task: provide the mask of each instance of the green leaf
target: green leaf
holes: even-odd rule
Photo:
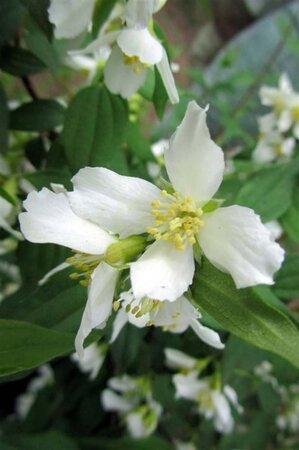
[[[129,123],[127,137],[127,143],[132,154],[133,154],[142,160],[147,161],[156,161],[151,151],[150,145],[147,139],[142,135],[141,131],[141,127],[139,123]]]
[[[160,438],[154,436],[150,436],[150,437],[142,439],[124,438],[118,439],[114,439],[92,438],[82,439],[80,442],[83,450],[122,450],[126,449],[133,450],[151,450],[155,449],[164,450],[170,450],[174,447],[165,441]]]
[[[226,329],[230,332],[248,342],[262,349],[270,351],[277,354],[286,359],[299,369],[299,356],[298,352],[299,340],[299,333],[293,322],[281,312],[268,304],[264,303],[251,289],[236,289],[233,281],[230,276],[219,271],[204,258],[202,262],[202,266],[197,268],[195,275],[193,286],[193,290],[194,298],[202,308],[208,312],[215,319]]]
[[[34,185],[38,190],[43,189],[41,188],[45,187],[51,188],[51,183],[63,184],[67,188],[71,188],[70,180],[71,176],[70,172],[65,168],[60,169],[62,170],[50,170],[38,171],[31,173],[25,175],[24,178]]]
[[[8,141],[8,130],[9,118],[9,114],[7,106],[7,100],[5,92],[1,83],[0,84],[0,153],[5,151],[6,149],[7,151]]]
[[[40,72],[46,69],[44,63],[28,50],[21,48],[7,45],[2,47],[0,51],[0,67],[3,71],[15,76],[19,77],[32,75]]]
[[[275,293],[279,296],[286,299],[293,299],[299,297],[299,254],[290,254],[286,256],[286,257],[281,269],[276,276],[276,283],[274,287]]]
[[[33,286],[30,283],[11,296],[6,298],[0,305],[0,317],[4,319],[22,320],[51,329],[76,333],[79,327],[84,307],[85,307],[87,296],[87,289],[68,278],[71,270],[62,271],[49,280],[42,286]],[[51,262],[50,251],[45,249],[45,256],[40,249],[37,257],[33,255],[31,251],[28,255],[32,255],[32,261],[39,262],[42,267],[48,264],[47,255]],[[26,272],[22,265],[22,272],[26,277]],[[56,255],[52,254],[52,261],[56,259]],[[31,282],[27,274],[26,281]],[[28,268],[27,273],[31,269]],[[26,260],[28,263],[29,257]],[[34,276],[37,278],[38,274]]]
[[[127,168],[122,145],[124,144],[127,127],[127,110],[126,103],[118,96],[110,94],[104,86],[91,86],[80,91],[71,102],[66,114],[62,140],[65,150],[67,160],[72,171],[75,172],[85,166],[102,166],[123,173],[127,173]]]
[[[56,449],[63,450],[79,450],[79,448],[75,442],[69,437],[55,430],[51,430],[44,433],[36,434],[27,434],[19,435],[21,434],[14,435],[4,436],[4,445],[8,444],[12,446],[7,448],[18,450],[52,450]]]
[[[294,242],[299,243],[299,190],[297,187],[294,194],[293,203],[286,213],[282,218],[282,223],[283,227],[289,238],[293,240]]]
[[[155,109],[156,112],[159,118],[162,119],[164,114],[165,109],[168,99],[168,95],[166,90],[162,79],[159,72],[158,71],[156,67],[155,70],[155,86],[153,94],[153,102]]]
[[[94,12],[93,13],[92,30],[92,34],[94,38],[96,38],[99,32],[99,31],[105,22],[108,18],[117,1],[118,0],[97,0],[95,4]]]
[[[22,105],[18,108],[12,111],[10,117],[10,128],[14,130],[43,132],[41,131],[48,131],[63,123],[65,110],[62,105],[54,100],[48,100],[36,100]]]
[[[36,23],[38,24],[40,28],[47,37],[50,38],[52,34],[52,26],[48,19],[48,8],[50,5],[50,0],[20,0]]]
[[[290,164],[281,164],[261,170],[250,179],[239,192],[236,201],[237,204],[251,208],[262,217],[263,221],[265,222],[276,219],[283,215],[290,206],[291,204],[292,192],[295,172],[298,170],[298,159]]]
[[[43,328],[26,322],[11,320],[0,319],[0,376],[14,374],[26,370],[34,368],[56,357],[67,353],[73,350],[74,342],[74,337],[72,334],[59,332]]]
[[[0,31],[1,29],[0,37],[0,44],[13,38],[16,32],[20,27],[26,13],[26,10],[18,0],[1,0],[0,5]]]

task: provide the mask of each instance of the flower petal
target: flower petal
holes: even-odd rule
[[[109,389],[105,389],[102,393],[101,398],[101,400],[103,408],[107,411],[112,411],[127,412],[131,410],[132,408],[132,404],[127,400],[121,396]]]
[[[197,363],[197,359],[190,356],[179,350],[171,348],[166,348],[164,351],[166,359],[166,366],[172,369],[186,369],[191,370],[195,368]]]
[[[213,402],[215,409],[215,419],[214,421],[216,430],[222,433],[230,433],[234,426],[234,420],[231,413],[230,406],[227,400],[223,394],[217,391],[212,391],[211,394]]]
[[[126,4],[124,13],[123,17],[128,27],[145,28],[150,20],[153,13],[156,5],[154,0],[128,0],[127,4]]]
[[[125,311],[124,309],[120,309],[117,314],[114,320],[113,325],[112,334],[110,339],[110,343],[112,343],[116,340],[123,328],[129,320],[128,315]]]
[[[116,44],[115,45],[105,66],[104,73],[104,78],[107,88],[114,94],[118,94],[127,99],[131,97],[145,82],[147,70],[143,66],[139,71],[139,63],[125,64],[124,59],[125,56]]]
[[[186,298],[182,296],[173,302],[166,301],[162,302],[160,306],[155,310],[151,314],[151,319],[154,326],[159,326],[164,328],[174,333],[182,333],[186,331],[192,321],[198,317],[198,312],[193,306]]]
[[[69,194],[70,201],[73,208],[76,213],[85,219],[89,219],[104,228],[118,234],[122,237],[126,237],[133,234],[140,234],[145,232],[147,226],[152,226],[154,218],[151,214],[151,201],[160,197],[160,190],[152,184],[144,180],[133,177],[122,176],[110,170],[103,168],[87,168],[82,169],[73,177],[74,191]]]
[[[284,256],[284,252],[282,248],[271,239],[270,233],[267,229],[261,222],[259,216],[251,209],[234,205],[219,209],[203,216],[204,226],[199,232],[198,239],[204,253],[211,263],[216,266],[219,270],[230,273],[237,287],[240,288],[261,284],[273,284],[273,274],[278,270],[282,263]]]
[[[195,268],[194,263],[192,247],[188,246],[185,250],[177,250],[174,245],[166,241],[161,240],[151,244],[137,262],[131,263],[131,282],[134,295],[137,300],[143,297],[148,297],[152,299],[174,301],[184,293],[192,282]]]
[[[114,238],[94,224],[80,218],[72,210],[67,197],[64,193],[54,193],[44,187],[40,192],[32,191],[28,196],[24,203],[27,212],[21,213],[19,217],[22,232],[29,241],[37,243],[52,243],[61,245],[86,253],[99,255],[104,253],[109,245],[115,241]]]
[[[161,61],[163,54],[163,48],[159,41],[153,37],[150,33],[147,28],[135,29],[127,28],[122,30],[117,39],[117,43],[124,54],[130,57],[136,56],[143,64],[150,65],[154,65]]]
[[[54,32],[57,39],[68,38],[72,38],[77,36],[88,29],[88,26],[91,21],[95,0],[51,0],[48,10],[50,22],[54,24],[55,26]]]
[[[92,275],[92,280],[88,292],[88,298],[81,322],[75,341],[75,347],[79,357],[83,359],[84,355],[83,343],[85,339],[94,328],[99,328],[104,326],[112,310],[112,304],[115,287],[118,275],[118,271],[115,269],[102,262],[95,270]]]
[[[224,166],[224,158],[222,150],[211,140],[209,131],[206,122],[206,112],[193,101],[189,103],[184,119],[171,139],[169,148],[165,153],[165,161],[167,172],[171,182],[176,190],[184,195],[192,197],[199,202],[205,202],[209,200],[217,190],[223,178]]]
[[[84,48],[79,50],[74,50],[67,52],[71,56],[81,55],[91,53],[96,53],[96,54],[100,53],[101,48],[106,48],[115,42],[120,32],[118,31],[113,31],[100,36]]]
[[[163,47],[163,55],[161,60],[157,64],[157,68],[163,81],[163,83],[167,92],[169,98],[172,104],[175,104],[179,102],[179,97],[172,72],[169,63],[167,55],[165,50]]]
[[[193,330],[201,340],[209,345],[218,349],[223,349],[225,345],[221,342],[220,337],[217,332],[209,328],[202,325],[198,320],[194,319],[193,320],[190,324],[190,325]]]
[[[208,385],[207,382],[198,379],[198,375],[197,371],[193,371],[186,374],[177,374],[172,377],[176,390],[176,398],[183,398],[191,400],[197,400],[199,393],[203,390],[207,389]]]

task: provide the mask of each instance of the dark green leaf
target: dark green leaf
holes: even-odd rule
[[[35,100],[33,101],[22,105],[17,109],[12,111],[10,117],[10,128],[14,130],[43,132],[41,131],[48,131],[63,123],[64,117],[64,107],[59,103],[54,100]]]
[[[127,168],[122,147],[124,143],[127,126],[127,108],[125,103],[120,97],[110,94],[105,87],[97,86],[91,86],[80,91],[72,101],[66,113],[64,130],[63,131],[63,143],[66,155],[70,168],[75,172],[85,166],[103,166],[117,171],[123,173],[127,173]]]
[[[295,172],[298,170],[298,161],[291,164],[283,164],[267,168],[260,171],[249,180],[240,191],[237,197],[236,202],[237,204],[249,207],[255,210],[262,218],[264,222],[279,218],[291,205],[292,192]]]
[[[282,223],[283,227],[289,238],[293,240],[294,242],[299,243],[299,189],[297,188],[294,193],[293,202],[291,206],[286,213],[282,218]]]
[[[130,123],[128,128],[127,139],[127,143],[131,152],[136,156],[142,160],[147,161],[156,161],[151,151],[150,145],[148,141],[141,133],[140,124],[136,123]]]
[[[274,287],[275,293],[279,296],[286,299],[293,299],[299,297],[299,254],[291,254],[286,256],[285,260],[282,267],[276,276],[276,283]]]
[[[21,3],[17,0],[1,0],[0,5],[0,31],[1,29],[0,38],[0,44],[13,38],[16,32],[21,25],[23,20],[26,13],[26,10]]]
[[[168,99],[168,95],[164,86],[164,84],[160,75],[156,67],[155,69],[155,86],[153,94],[153,103],[157,114],[160,119],[162,119],[164,114],[165,109]]]
[[[28,50],[22,48],[10,46],[7,45],[2,47],[0,51],[0,68],[5,72],[18,77],[27,76],[43,71],[46,67],[43,62],[39,59],[32,53]]]
[[[52,26],[48,19],[48,8],[50,4],[50,0],[20,0],[21,2],[26,8],[32,17],[46,36],[50,39],[52,32]]]
[[[60,170],[49,170],[39,171],[28,174],[26,174],[24,178],[25,178],[31,183],[39,190],[45,187],[51,188],[51,183],[63,184],[67,188],[71,188],[70,177],[71,179],[71,173],[66,169],[64,168]]]
[[[72,439],[65,435],[55,430],[52,431],[48,431],[44,433],[31,435],[22,435],[8,436],[4,437],[5,445],[8,444],[12,446],[11,448],[17,450],[55,450],[80,450],[76,443]]]
[[[157,437],[151,436],[151,437],[140,439],[125,438],[119,439],[111,439],[93,438],[85,439],[80,441],[83,450],[122,450],[126,449],[131,450],[171,450],[173,447],[165,441]]]
[[[232,333],[250,343],[258,347],[275,353],[286,359],[299,369],[299,356],[298,352],[299,340],[299,332],[293,322],[281,312],[265,303],[250,289],[236,289],[233,281],[230,276],[219,271],[204,258],[201,266],[196,271],[193,286],[194,297],[198,304],[220,323],[223,327]]]
[[[5,151],[7,149],[8,143],[8,130],[9,118],[9,114],[7,106],[7,100],[5,92],[1,83],[0,84],[0,153]]]
[[[60,356],[73,350],[74,340],[74,335],[51,330],[40,327],[26,322],[0,319],[0,376],[12,374],[34,368],[58,356]]]

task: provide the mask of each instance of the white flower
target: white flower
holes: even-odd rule
[[[112,32],[101,35],[84,49],[76,53],[85,53],[94,52],[102,46],[114,44],[111,54],[105,67],[104,74],[105,83],[110,91],[115,94],[119,94],[125,98],[130,98],[145,82],[148,67],[156,66],[161,76],[171,102],[176,104],[179,100],[178,95],[166,52],[162,45],[149,31],[148,26],[153,14],[161,4],[152,0],[129,0],[126,5],[123,16],[125,25],[120,31]]]
[[[189,442],[184,442],[176,440],[174,444],[175,444],[175,450],[196,450],[196,447],[193,443]]]
[[[51,0],[48,10],[50,22],[55,25],[54,32],[57,39],[67,38],[67,39],[76,37],[88,29],[88,27],[91,21],[95,0]]]
[[[183,352],[176,349],[168,348],[164,349],[166,360],[166,364],[169,368],[173,369],[177,369],[185,371],[191,371],[196,369],[197,363],[197,359],[190,356]]]
[[[76,254],[68,261],[79,270],[83,270],[85,281],[89,284],[88,291],[88,300],[83,315],[81,325],[76,338],[76,349],[80,356],[84,358],[83,341],[93,328],[104,326],[111,311],[114,292],[118,274],[117,270],[103,262],[103,256],[110,244],[115,243],[115,238],[110,235],[94,223],[84,219],[74,213],[65,192],[55,193],[45,188],[38,192],[31,192],[24,203],[27,212],[21,213],[19,217],[22,232],[29,241],[37,243],[54,243],[75,249]]]
[[[270,162],[276,160],[286,160],[290,159],[293,154],[295,146],[295,139],[292,137],[284,137],[279,130],[272,127],[271,124],[272,119],[268,115],[259,119],[259,123],[261,134],[261,136],[253,152],[253,159],[257,162],[261,163],[265,163]]]
[[[191,327],[198,337],[211,346],[221,349],[225,346],[221,342],[218,334],[214,331],[202,325],[198,320],[201,316],[198,310],[183,296],[173,302],[165,301],[161,301],[144,298],[138,301],[134,298],[132,291],[121,293],[119,300],[115,304],[117,308],[121,307],[117,314],[113,325],[112,342],[116,339],[125,324],[129,322],[134,325],[141,328],[147,326],[162,327],[164,331],[169,331],[175,333],[182,333]]]
[[[37,376],[30,381],[28,385],[25,393],[21,395],[17,398],[15,407],[16,413],[20,418],[24,419],[28,414],[32,406],[39,391],[40,391],[47,386],[53,384],[54,380],[54,375],[52,369],[49,365],[44,365],[39,368],[37,372]]]
[[[272,240],[277,240],[281,237],[283,233],[283,229],[277,220],[275,220],[265,223],[266,228],[270,231],[270,233]]]
[[[89,373],[90,380],[95,379],[99,372],[103,364],[105,357],[106,351],[106,347],[103,345],[98,345],[97,343],[93,343],[84,349],[83,358],[79,358],[75,352],[72,356],[71,354],[71,359],[77,364],[79,369],[84,373]]]
[[[263,86],[260,91],[261,103],[266,106],[272,106],[274,110],[273,114],[277,122],[277,127],[280,132],[285,132],[293,128],[293,134],[298,140],[299,136],[299,93],[294,91],[290,80],[287,74],[283,73],[280,78],[279,83],[279,87],[275,88],[267,86]]]
[[[184,294],[192,282],[195,268],[193,252],[194,246],[199,245],[203,253],[218,269],[229,273],[238,288],[261,284],[273,284],[273,272],[279,269],[283,260],[284,252],[279,245],[272,241],[270,234],[253,210],[239,206],[232,206],[214,209],[215,204],[211,199],[221,183],[224,170],[223,151],[211,140],[206,123],[206,113],[194,102],[190,102],[182,123],[170,141],[170,146],[165,155],[165,162],[169,178],[176,192],[172,193],[162,191],[152,184],[137,178],[122,176],[103,168],[84,168],[73,178],[74,190],[69,195],[72,208],[79,216],[96,224],[100,227],[122,237],[147,233],[153,242],[136,262],[131,263],[130,277],[134,298],[139,301],[143,298],[174,301]]]
[[[198,405],[198,412],[208,419],[213,419],[215,428],[219,433],[229,433],[233,430],[234,424],[234,420],[231,411],[230,403],[233,404],[239,413],[243,410],[238,403],[235,391],[229,386],[225,386],[222,393],[220,389],[212,388],[208,379],[199,379],[197,371],[192,371],[187,374],[177,374],[173,376],[173,380],[176,390],[176,397],[195,401]]]
[[[154,432],[158,424],[159,419],[162,413],[162,406],[152,398],[150,383],[147,378],[139,378],[135,379],[124,374],[122,377],[111,378],[108,382],[109,389],[104,390],[101,397],[103,408],[107,411],[114,411],[118,413],[125,423],[129,432],[132,437],[137,438],[147,437]]]

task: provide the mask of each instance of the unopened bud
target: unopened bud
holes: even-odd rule
[[[130,262],[134,261],[140,253],[144,251],[147,241],[145,237],[141,236],[131,236],[125,239],[121,239],[117,242],[110,245],[106,251],[104,260],[108,264],[114,266],[120,266]]]

